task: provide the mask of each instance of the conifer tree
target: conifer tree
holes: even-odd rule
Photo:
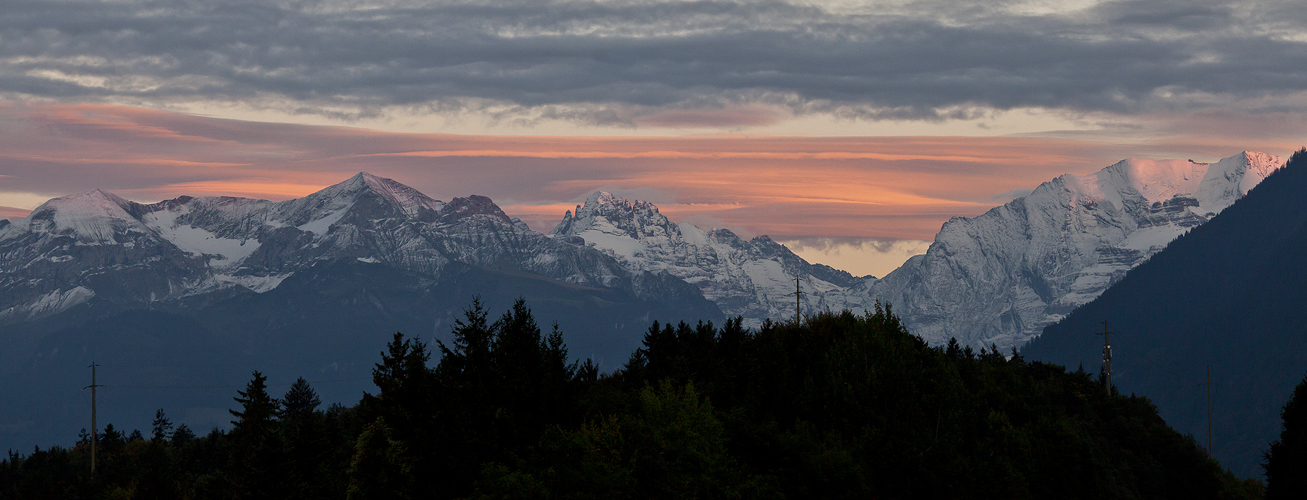
[[[490,351],[492,343],[492,333],[487,321],[487,314],[478,297],[475,297],[470,308],[464,311],[464,319],[456,319],[453,331],[452,345],[448,346],[437,339],[437,344],[441,352],[441,361],[438,368],[446,377],[460,374],[476,379],[489,374],[491,368]],[[464,383],[480,384],[475,380],[463,380]]]
[[[173,427],[172,423],[165,415],[164,411],[161,407],[157,412],[152,424],[152,440],[155,442],[161,442],[165,440],[172,431]]]
[[[317,394],[303,377],[299,377],[284,396],[282,402],[282,407],[278,416],[284,421],[295,422],[304,420],[311,417],[321,403]]]
[[[278,412],[279,403],[267,394],[266,377],[256,369],[253,373],[253,378],[234,400],[243,407],[240,411],[228,410],[237,420],[232,421],[234,428],[231,433],[235,447],[232,456],[238,498],[284,498],[283,464],[281,454],[281,448],[274,426],[274,418]]]
[[[1291,397],[1282,408],[1282,432],[1280,438],[1271,444],[1263,465],[1267,479],[1266,500],[1307,498],[1307,376],[1295,388]]]
[[[103,450],[107,453],[114,451],[122,447],[124,443],[124,436],[120,431],[116,430],[112,423],[108,423],[105,427],[99,439],[99,443]]]
[[[233,399],[243,407],[240,411],[229,410],[230,414],[237,419],[230,422],[234,425],[233,434],[240,435],[250,435],[260,437],[270,431],[272,420],[278,411],[278,402],[269,396],[266,385],[266,377],[256,369],[253,373],[253,378],[247,385],[246,389],[238,392],[238,397]]]
[[[396,332],[391,342],[387,344],[387,350],[382,353],[382,362],[374,365],[373,374],[373,381],[380,391],[379,396],[401,406],[412,403],[411,399],[419,396],[428,377],[429,371],[427,366],[430,356],[422,342],[405,338],[401,332]]]
[[[323,455],[326,451],[325,447],[324,424],[321,412],[316,411],[321,402],[316,393],[305,379],[300,376],[285,395],[279,415],[285,451],[285,467],[289,498],[294,499],[322,498],[328,495],[324,488],[325,481],[320,480],[325,474]]]
[[[174,444],[179,445],[188,443],[196,438],[194,432],[184,423],[178,425],[172,434],[171,439]]]

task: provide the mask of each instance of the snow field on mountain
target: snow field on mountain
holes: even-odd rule
[[[222,238],[205,229],[187,224],[177,224],[177,218],[190,212],[188,205],[174,211],[156,211],[143,216],[143,222],[157,232],[163,239],[167,240],[181,250],[197,256],[209,255],[214,257],[209,261],[212,266],[221,268],[234,266],[254,252],[260,245],[257,240],[245,239]]]
[[[31,319],[59,313],[93,298],[95,294],[94,290],[81,286],[77,286],[67,290],[54,290],[42,296],[33,302],[17,307],[13,307],[0,311],[0,319],[18,318],[24,316]]]
[[[239,276],[226,274],[217,274],[213,276],[213,281],[218,284],[228,284],[240,286],[256,293],[264,293],[276,288],[283,281],[294,273],[285,273],[265,276],[251,275],[243,275]]]

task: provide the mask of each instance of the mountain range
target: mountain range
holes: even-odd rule
[[[1285,162],[1272,154],[1245,152],[1210,164],[1181,160],[1125,160],[1088,175],[1064,175],[1038,186],[1029,194],[973,218],[956,217],[946,222],[925,254],[913,257],[883,278],[861,277],[805,261],[764,235],[745,241],[725,229],[704,230],[689,224],[672,222],[647,202],[623,200],[606,193],[594,193],[575,212],[569,211],[550,235],[601,249],[631,271],[666,272],[696,286],[728,316],[743,315],[746,325],[757,326],[765,319],[794,317],[796,278],[806,290],[798,305],[806,314],[824,309],[865,311],[877,301],[890,304],[912,332],[935,344],[946,344],[952,337],[977,349],[996,346],[1004,352],[1022,345],[1079,306],[1091,300],[1181,234],[1213,218]]]
[[[89,414],[88,363],[99,363],[100,420],[143,426],[159,406],[198,430],[228,423],[230,399],[254,369],[263,370],[274,388],[301,375],[316,383],[324,401],[354,402],[370,385],[370,371],[377,354],[395,330],[426,342],[447,337],[453,322],[478,296],[493,318],[524,297],[545,326],[555,322],[567,338],[574,357],[593,358],[608,370],[625,362],[652,321],[723,321],[724,315],[693,286],[665,273],[631,272],[605,253],[532,231],[484,197],[472,196],[439,202],[391,180],[363,173],[306,197],[282,202],[223,197],[181,198],[150,204],[135,203],[98,190],[52,199],[21,220],[0,228],[0,399],[30,403],[0,406],[0,448],[69,441]]]
[[[147,421],[156,405],[180,405],[178,419],[199,428],[225,424],[228,399],[251,369],[261,369],[277,384],[301,375],[330,383],[320,391],[326,400],[353,401],[366,387],[371,360],[396,329],[424,340],[441,339],[475,295],[496,315],[518,297],[525,298],[543,323],[558,322],[575,357],[594,358],[610,369],[623,363],[652,321],[717,321],[741,315],[747,327],[826,309],[863,311],[879,300],[891,304],[911,331],[938,345],[953,337],[970,346],[1017,347],[1079,305],[1089,301],[1180,234],[1213,218],[1282,164],[1277,156],[1245,152],[1210,165],[1185,161],[1127,160],[1086,176],[1065,175],[1039,186],[1032,193],[976,217],[950,219],[928,251],[882,278],[860,276],[806,261],[765,235],[746,240],[729,231],[672,222],[649,203],[595,192],[547,234],[537,233],[481,195],[441,202],[392,180],[363,173],[303,198],[279,202],[227,197],[184,197],[144,205],[98,190],[52,199],[21,220],[0,224],[0,374],[5,399],[52,402],[35,412],[19,404],[0,411],[0,448],[29,437],[43,443],[67,440],[66,429],[84,426],[85,395],[69,389],[86,385],[86,363],[96,361],[109,382],[108,411],[136,411],[135,421]],[[209,387],[178,396],[176,387]]]

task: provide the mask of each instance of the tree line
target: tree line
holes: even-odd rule
[[[234,397],[233,427],[198,436],[183,425],[174,427],[160,409],[150,437],[106,427],[101,434],[97,475],[89,475],[89,442],[8,456],[0,465],[0,498],[416,498],[420,499],[759,498],[1261,498],[1261,482],[1239,479],[1215,463],[1192,437],[1178,434],[1164,423],[1147,397],[1109,395],[1093,375],[982,348],[979,352],[955,343],[933,348],[907,331],[886,305],[864,313],[821,313],[801,322],[766,322],[757,330],[743,328],[739,317],[722,324],[651,324],[640,347],[623,367],[603,375],[594,363],[571,361],[558,327],[544,334],[521,299],[493,322],[477,300],[455,324],[451,342],[429,345],[396,333],[372,371],[376,390],[352,406],[325,407],[302,378],[279,398],[270,395],[260,372]]]

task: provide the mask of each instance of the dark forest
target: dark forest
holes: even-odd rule
[[[161,408],[151,430],[126,433],[107,424],[98,436],[97,474],[90,475],[91,446],[85,429],[77,445],[10,453],[0,466],[0,498],[566,498],[1261,498],[1262,483],[1238,479],[1210,458],[1194,439],[1170,429],[1146,397],[1109,394],[1096,375],[984,349],[930,346],[907,331],[887,306],[861,316],[846,312],[815,315],[800,324],[768,322],[756,331],[742,328],[740,321],[650,326],[639,349],[622,368],[602,375],[593,363],[570,361],[561,331],[543,332],[522,300],[494,321],[476,300],[455,325],[451,342],[426,345],[396,333],[372,371],[376,390],[352,406],[322,407],[311,386],[301,378],[285,395],[270,394],[259,372],[232,398],[232,429],[202,433],[171,424]]]

